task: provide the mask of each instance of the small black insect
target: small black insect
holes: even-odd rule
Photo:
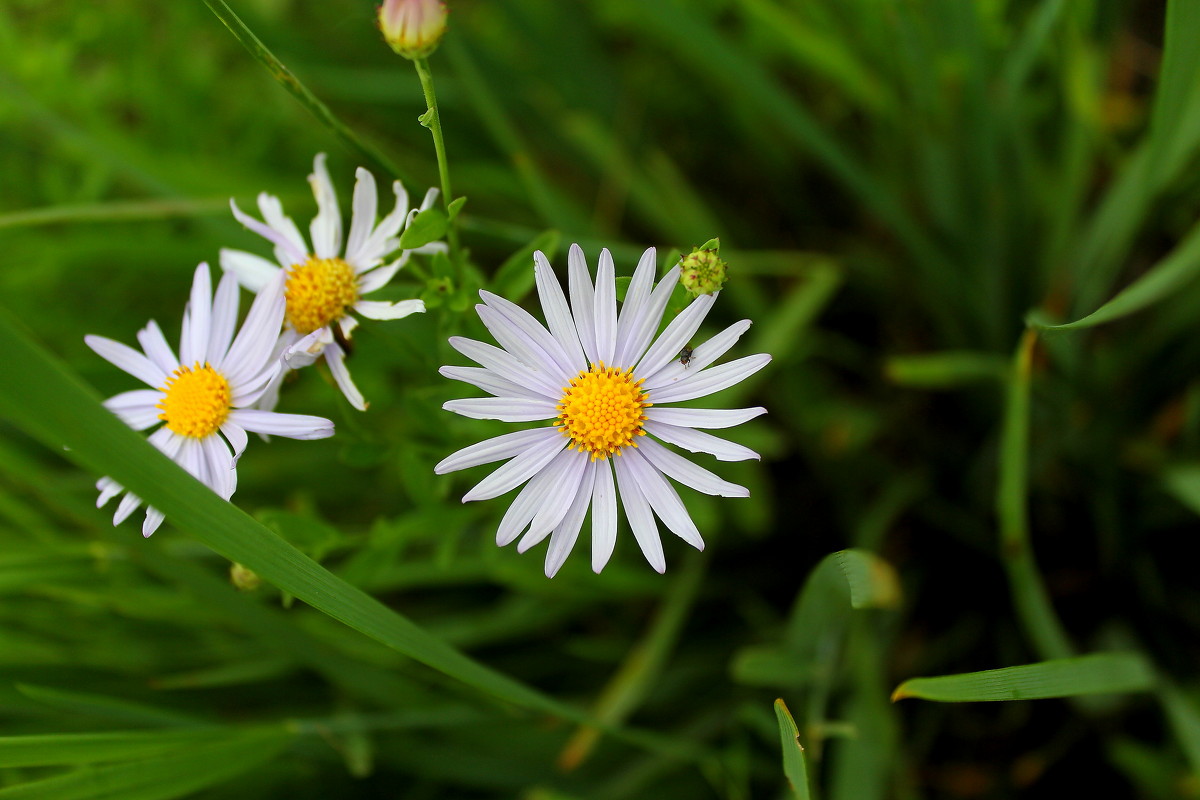
[[[679,355],[679,361],[686,369],[692,361],[694,349],[689,346],[685,346],[681,351]]]

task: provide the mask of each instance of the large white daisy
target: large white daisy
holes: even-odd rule
[[[699,296],[654,339],[680,271],[676,265],[654,287],[655,249],[643,253],[618,316],[613,261],[607,250],[602,251],[594,287],[581,249],[573,244],[568,257],[570,305],[543,253],[535,253],[536,286],[548,327],[513,303],[484,290],[476,310],[500,347],[460,337],[450,338],[450,344],[481,367],[444,366],[441,375],[475,385],[493,397],[447,401],[443,408],[471,418],[519,422],[554,420],[553,425],[505,434],[462,449],[435,465],[439,474],[511,458],[462,497],[464,502],[493,498],[525,484],[500,522],[496,540],[501,547],[519,538],[520,553],[551,536],[544,568],[548,577],[556,574],[574,545],[589,507],[592,520],[592,568],[598,573],[609,561],[616,541],[618,495],[639,546],[653,569],[663,573],[666,562],[654,515],[674,533],[699,550],[704,541],[668,477],[709,495],[747,497],[748,489],[725,481],[657,441],[731,461],[759,458],[752,450],[696,429],[732,427],[766,412],[762,407],[730,410],[671,408],[669,404],[703,397],[738,383],[770,362],[770,355],[752,355],[709,369],[751,325],[749,320],[740,321],[694,349],[688,358],[678,358],[714,303],[717,295]]]
[[[323,355],[339,388],[354,407],[364,411],[367,405],[346,369],[344,347],[358,323],[351,311],[376,320],[398,319],[426,309],[420,299],[393,302],[364,300],[365,296],[385,286],[414,252],[431,253],[446,247],[440,242],[401,252],[397,258],[384,266],[384,258],[398,250],[400,233],[416,214],[434,204],[439,190],[430,188],[419,208],[410,210],[407,193],[399,181],[393,183],[396,207],[376,225],[377,193],[373,175],[361,167],[357,169],[350,228],[343,251],[342,220],[334,187],[326,169],[324,153],[314,158],[314,172],[308,178],[319,209],[310,226],[311,249],[291,218],[284,215],[279,199],[264,192],[257,197],[263,222],[246,215],[230,200],[235,219],[273,244],[276,263],[241,250],[221,249],[220,258],[221,269],[235,274],[243,286],[256,293],[281,271],[286,274],[285,296],[287,304],[284,331],[277,346],[288,368],[296,369],[307,366]],[[259,407],[270,409],[276,405],[281,374],[260,400]]]
[[[104,405],[137,431],[163,423],[148,440],[227,501],[236,490],[236,463],[248,443],[247,431],[303,439],[318,439],[333,435],[334,423],[321,417],[279,413],[251,408],[279,372],[281,365],[272,355],[284,313],[283,280],[271,280],[257,296],[240,331],[234,339],[238,310],[238,284],[228,273],[221,281],[213,298],[209,266],[203,263],[196,269],[189,302],[183,317],[179,356],[171,349],[158,325],[152,320],[137,334],[143,353],[103,336],[85,336],[87,345],[106,360],[152,387],[124,392],[107,400]],[[112,521],[117,526],[142,503],[138,496],[125,492]],[[99,508],[124,489],[107,476],[97,483]],[[148,506],[142,534],[149,537],[163,521],[162,513]]]

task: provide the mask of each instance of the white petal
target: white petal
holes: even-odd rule
[[[282,205],[278,198],[263,192],[258,195],[257,200],[260,211],[266,224],[287,241],[287,246],[274,248],[276,259],[281,265],[289,266],[306,262],[309,252],[307,244],[293,220],[284,214]]]
[[[245,227],[263,237],[274,244],[276,249],[276,255],[280,263],[291,264],[303,263],[307,258],[307,254],[286,236],[270,226],[259,221],[242,212],[231,198],[231,209],[236,219]],[[260,208],[263,202],[264,195],[260,195]]]
[[[257,375],[263,370],[271,356],[279,336],[285,310],[285,301],[283,295],[284,277],[282,271],[256,297],[240,330],[218,368],[223,372],[235,390],[243,382]]]
[[[628,339],[625,344],[625,359],[619,366],[626,367],[633,366],[642,358],[658,330],[659,325],[679,279],[679,266],[670,269],[650,294],[650,299],[642,309],[641,313],[629,324],[631,328]]]
[[[671,408],[654,406],[646,410],[647,419],[667,424],[684,427],[713,429],[733,427],[766,413],[766,409],[762,407],[735,409],[715,409]]]
[[[474,487],[462,499],[463,503],[494,498],[507,492],[528,480],[553,460],[567,443],[566,437],[558,437],[542,446],[528,449],[497,469]]]
[[[555,402],[561,397],[563,387],[554,383],[549,377],[532,369],[519,361],[510,353],[494,346],[463,337],[451,336],[448,341],[451,346],[460,353],[501,376],[514,381],[549,398],[553,398]]]
[[[276,360],[267,364],[264,370],[257,375],[247,379],[237,386],[230,399],[230,405],[234,408],[242,408],[256,404],[276,380],[285,367],[281,361]]]
[[[324,351],[325,360],[337,385],[350,404],[359,411],[367,411],[368,404],[354,383],[345,364],[345,353],[339,345],[334,343],[327,346]]]
[[[632,448],[621,455],[620,460],[627,468],[654,512],[671,531],[698,550],[704,550],[703,539],[678,494],[666,478],[636,450]]]
[[[101,508],[113,497],[124,491],[123,487],[110,478],[106,477],[100,480],[97,484],[97,489],[101,490],[96,502],[96,507]]]
[[[356,181],[353,193],[351,223],[346,246],[346,261],[356,267],[356,261],[374,226],[377,214],[377,191],[374,176],[367,170],[359,166],[356,171]]]
[[[153,432],[147,440],[162,453],[173,460],[178,461],[178,455],[187,438],[176,434],[165,426]]]
[[[179,367],[181,363],[167,342],[161,330],[155,321],[151,320],[137,335],[138,340],[142,347],[145,354],[154,364],[166,374],[170,374]]]
[[[496,537],[497,545],[503,547],[514,541],[532,519],[557,484],[558,468],[570,454],[569,451],[562,451],[540,472],[535,475],[521,490],[506,512],[499,525]]]
[[[554,531],[547,551],[544,570],[547,577],[553,577],[562,566],[577,540],[582,524],[591,501],[596,472],[599,467],[596,462],[589,461],[573,503],[567,513]]]
[[[635,369],[635,373],[639,378],[651,376],[675,358],[695,333],[715,301],[717,295],[703,295],[695,300],[671,322],[642,358]]]
[[[283,413],[253,409],[236,409],[230,412],[228,420],[250,432],[282,436],[288,438],[307,440],[327,438],[334,434],[334,424],[330,420],[315,416]]]
[[[660,574],[665,572],[666,564],[660,536],[649,504],[642,492],[624,457],[619,456],[614,459],[614,465],[621,502],[633,533],[644,555],[651,566]]]
[[[549,330],[569,357],[569,371],[576,373],[586,370],[589,366],[584,355],[574,321],[561,286],[545,256],[541,251],[536,251],[534,255],[535,267],[535,280],[540,301]]]
[[[498,375],[486,368],[470,367],[444,366],[439,369],[439,373],[448,378],[471,384],[495,396],[516,397],[535,400],[545,400],[544,396]]]
[[[398,245],[398,240],[392,241],[402,228],[408,216],[408,194],[399,181],[395,181],[392,188],[397,202],[392,212],[381,221],[362,246],[359,253],[354,255],[355,264],[360,264],[376,260],[395,250]]]
[[[161,391],[145,389],[128,391],[114,396],[103,402],[105,407],[114,413],[124,422],[135,430],[142,430],[160,422],[159,415],[163,412],[155,406],[165,397]]]
[[[539,350],[543,360],[553,362],[563,376],[572,377],[581,370],[573,367],[573,362],[560,342],[530,314],[515,304],[491,292],[481,290],[480,295],[488,306],[507,319],[510,324],[521,331]]]
[[[673,426],[646,420],[645,430],[650,434],[664,441],[681,447],[695,453],[701,452],[710,454],[723,461],[759,460],[759,455],[749,448],[691,428]]]
[[[476,305],[476,310],[481,320],[500,345],[531,370],[544,375],[551,384],[563,385],[574,375],[570,375],[542,350],[529,336],[506,317],[494,309],[485,305]]]
[[[595,285],[593,314],[596,331],[596,354],[597,360],[609,366],[613,365],[613,360],[615,355],[617,320],[615,286],[615,269],[611,254],[606,247],[601,251]]]
[[[327,326],[301,337],[297,333],[295,339],[283,349],[281,358],[289,369],[296,370],[312,365],[323,353],[326,347],[334,343],[335,339],[331,329]]]
[[[649,390],[673,383],[697,373],[715,361],[732,347],[740,337],[751,325],[750,320],[741,320],[692,350],[690,359],[686,365],[675,358],[653,375],[638,375],[645,380],[642,388]]]
[[[149,538],[160,526],[164,519],[164,514],[153,507],[148,507],[146,513],[142,528],[142,534],[145,538]]]
[[[652,401],[657,404],[679,402],[706,396],[735,385],[764,367],[771,361],[771,355],[760,354],[744,357],[718,366],[712,367],[669,385],[655,390],[651,395]]]
[[[235,473],[234,459],[225,440],[219,436],[208,436],[200,441],[202,456],[207,462],[207,471],[212,481],[210,486],[219,496],[228,501],[232,495],[236,484],[234,477]]]
[[[521,422],[547,420],[557,416],[556,404],[549,400],[535,400],[520,398],[494,397],[492,398],[471,398],[449,401],[443,404],[442,408],[472,419],[494,419],[506,422]]]
[[[212,309],[211,333],[208,345],[209,359],[215,363],[221,363],[228,350],[236,328],[239,302],[239,289],[237,277],[230,273],[225,273],[218,285]]]
[[[334,187],[325,164],[326,157],[323,152],[314,157],[314,173],[309,175],[308,180],[318,207],[318,213],[310,225],[310,233],[316,255],[320,258],[335,258],[341,255],[342,222]]]
[[[617,527],[616,492],[610,465],[611,459],[604,459],[596,462],[592,502],[592,570],[598,574],[609,561],[615,547]]]
[[[277,265],[261,257],[244,251],[228,249],[220,249],[220,266],[226,273],[235,275],[240,284],[252,292],[257,293],[265,286],[279,273],[281,268]]]
[[[227,419],[219,428],[229,442],[233,451],[233,461],[235,465],[247,446],[248,444],[248,436],[246,430],[231,420]]]
[[[358,289],[360,296],[366,296],[388,284],[392,278],[408,261],[410,251],[404,251],[401,256],[389,264],[366,272],[360,276]]]
[[[128,518],[137,507],[141,505],[141,499],[131,493],[126,493],[120,502],[114,514],[113,521],[114,526],[120,525],[124,520]]]
[[[419,207],[419,211],[423,211],[433,206],[440,195],[440,190],[435,187],[430,187],[425,194]]]
[[[576,244],[571,244],[568,255],[568,269],[570,301],[577,333],[587,359],[593,364],[598,362],[594,317],[594,290],[589,276],[585,258],[582,249]]]
[[[201,263],[195,271],[182,334],[180,348],[181,364],[191,367],[197,362],[202,365],[208,361],[208,344],[211,333],[212,291],[211,282],[211,274],[207,263]]]
[[[435,474],[443,474],[468,468],[511,458],[532,447],[549,446],[555,437],[561,437],[561,433],[554,427],[512,432],[491,438],[459,450],[441,461],[434,468]]]
[[[561,522],[575,501],[577,496],[583,492],[582,479],[591,460],[586,454],[567,450],[571,455],[557,472],[558,477],[554,491],[538,511],[531,523],[530,528],[518,544],[517,550],[522,553],[548,536]],[[591,486],[587,485],[586,491],[590,500]]]
[[[662,473],[680,483],[703,493],[716,496],[735,497],[749,497],[749,491],[744,487],[725,481],[714,474],[664,447],[649,437],[641,437],[638,442],[638,451]]]
[[[123,344],[107,338],[93,335],[85,335],[85,342],[91,349],[103,358],[127,373],[156,389],[164,386],[168,376],[166,372],[154,364],[144,355]]]
[[[354,310],[366,317],[377,320],[391,320],[400,319],[415,313],[426,311],[424,302],[418,298],[396,302],[374,301],[359,300],[354,306]]]
[[[625,299],[622,304],[617,329],[617,346],[613,362],[614,366],[631,366],[641,353],[633,353],[638,344],[632,335],[645,310],[645,305],[649,300],[656,269],[656,248],[648,248],[643,254],[627,289]]]
[[[352,334],[359,324],[357,319],[352,315],[347,314],[338,320],[338,326],[342,333],[343,339],[348,340],[352,338]]]

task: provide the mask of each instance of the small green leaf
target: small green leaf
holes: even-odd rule
[[[808,780],[806,759],[803,748],[799,741],[799,733],[793,717],[782,699],[775,699],[774,708],[779,729],[783,761],[783,770],[796,800],[807,800],[811,797]]]
[[[435,241],[443,237],[449,225],[445,213],[437,207],[430,207],[417,214],[402,233],[400,240],[400,249],[409,250],[418,248]]]
[[[447,210],[448,212],[448,218],[451,222],[455,219],[467,201],[466,196],[460,196],[449,203]]]
[[[935,677],[911,679],[903,683],[893,692],[892,701],[913,698],[944,702],[1002,701],[1150,691],[1154,687],[1155,679],[1151,667],[1140,655],[1133,653],[1103,653],[992,670]]]
[[[435,112],[433,108],[428,109],[417,118],[419,123],[426,128],[430,128],[433,123]]]

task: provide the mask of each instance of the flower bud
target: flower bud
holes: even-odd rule
[[[261,583],[261,579],[257,574],[240,563],[235,562],[231,564],[230,573],[230,579],[232,584],[241,591],[248,592],[256,590]]]
[[[694,296],[713,293],[720,290],[726,281],[727,271],[726,263],[719,258],[719,240],[714,239],[699,248],[694,248],[691,253],[680,259],[680,282],[687,291]]]
[[[386,41],[396,53],[409,60],[424,58],[433,53],[446,29],[447,7],[439,0],[386,0],[378,9],[379,25]]]

